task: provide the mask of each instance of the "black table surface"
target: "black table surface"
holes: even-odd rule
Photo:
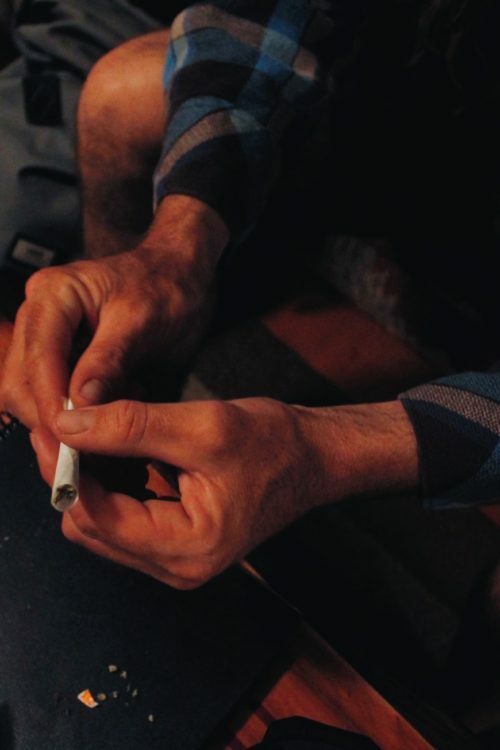
[[[126,750],[144,749],[194,750],[207,739],[233,705],[281,649],[298,622],[295,614],[246,573],[234,568],[203,587],[191,592],[178,592],[150,578],[94,556],[63,538],[60,529],[60,515],[49,506],[49,491],[40,478],[26,431],[20,426],[0,444],[0,749],[5,750]],[[108,696],[96,709],[88,709],[75,698],[85,688]],[[109,664],[118,665],[118,672],[109,672]]]

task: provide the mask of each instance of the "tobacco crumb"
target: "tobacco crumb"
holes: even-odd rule
[[[114,664],[109,664],[108,667],[108,671],[111,673],[117,672],[118,670],[118,666]]]
[[[91,693],[89,689],[85,689],[77,695],[77,699],[82,703],[88,708],[96,708],[99,704],[95,700]]]
[[[149,714],[148,717],[148,721],[152,723],[156,720],[155,719],[154,714]]]
[[[105,693],[99,692],[96,697],[99,702],[103,702],[107,700],[107,696]]]

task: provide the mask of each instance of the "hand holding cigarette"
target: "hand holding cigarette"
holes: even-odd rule
[[[54,508],[61,512],[65,512],[74,506],[78,500],[79,496],[79,451],[69,447],[63,443],[60,443],[59,452],[51,498],[51,503]],[[66,409],[71,411],[74,407],[72,401],[68,398],[66,402]]]
[[[192,588],[203,583],[246,554],[249,550],[317,503],[319,488],[318,466],[309,443],[309,424],[297,426],[297,421],[310,419],[308,412],[266,399],[248,399],[232,402],[207,401],[178,404],[152,404],[135,401],[116,401],[105,405],[60,411],[54,423],[55,436],[65,444],[88,454],[128,460],[139,459],[175,466],[178,472],[180,500],[167,500],[163,494],[142,500],[134,489],[118,491],[93,473],[82,472],[79,489],[80,501],[68,512],[62,514],[62,531],[66,538],[84,546],[90,551],[141,571],[177,588]],[[57,445],[52,434],[46,430],[38,432],[36,449],[42,474],[48,482],[53,480]],[[329,486],[322,494],[330,500],[333,495]]]

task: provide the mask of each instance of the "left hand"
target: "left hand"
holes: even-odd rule
[[[176,466],[179,471],[180,503],[154,499],[142,503],[129,495],[106,491],[99,482],[87,475],[81,477],[80,500],[73,509],[63,515],[62,529],[67,538],[119,563],[135,568],[177,588],[195,588],[244,556],[251,549],[326,498],[321,467],[305,428],[309,410],[290,406],[268,399],[256,398],[229,402],[192,402],[184,404],[155,405],[131,401],[122,401],[60,413],[55,422],[58,439],[82,451],[107,455],[156,459]],[[52,483],[58,445],[48,430],[36,430],[33,441],[44,479]]]
[[[31,276],[26,285],[26,298],[17,313],[11,344],[0,374],[0,405],[32,429],[41,425],[50,430],[54,419],[68,394],[76,407],[102,403],[137,392],[137,372],[151,376],[155,366],[161,366],[162,381],[182,370],[196,349],[209,323],[216,283],[215,269],[228,237],[224,223],[212,209],[197,199],[171,195],[163,201],[147,234],[137,246],[129,251],[106,256],[104,247],[102,256],[41,270]]]

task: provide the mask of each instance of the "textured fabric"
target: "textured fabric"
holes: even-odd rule
[[[12,36],[19,57],[0,74],[0,139],[2,146],[0,153],[0,266],[27,275],[40,268],[74,260],[82,254],[81,210],[75,151],[76,111],[81,88],[89,70],[102,55],[130,38],[153,31],[159,24],[125,0],[95,0],[83,3],[79,0],[17,0],[12,19]]]
[[[196,3],[174,21],[165,73],[168,119],[163,151],[155,176],[156,202],[172,192],[193,195],[213,206],[229,226],[233,248],[245,239],[259,218],[290,144],[303,142],[327,102],[335,104],[336,124],[330,200],[334,214],[346,206],[350,191],[356,195],[350,215],[361,222],[361,233],[387,229],[399,245],[401,263],[419,278],[426,293],[430,277],[438,286],[437,300],[448,302],[450,290],[456,312],[480,311],[483,336],[477,339],[473,325],[467,340],[481,366],[490,358],[500,312],[493,309],[494,287],[493,264],[499,242],[489,243],[493,186],[498,182],[498,156],[486,127],[481,139],[467,139],[483,116],[494,113],[479,99],[498,89],[500,58],[492,29],[499,25],[498,11],[473,22],[471,40],[460,41],[454,75],[460,76],[460,86],[454,87],[443,55],[416,55],[418,3],[320,2],[273,0],[263,3],[223,0],[211,3]],[[418,436],[422,493],[436,506],[495,500],[500,493],[498,400],[495,393],[499,375],[469,375],[405,393],[402,398]],[[435,322],[435,333],[453,340],[455,362],[462,366],[463,338],[446,311]],[[482,254],[474,266],[470,261],[470,247]],[[412,124],[414,131],[405,129],[405,119]]]
[[[168,122],[163,153],[155,175],[156,201],[171,193],[183,193],[201,197],[218,211],[230,228],[233,242],[239,242],[247,234],[260,214],[278,169],[282,145],[280,140],[293,122],[295,127],[310,127],[328,88],[320,58],[329,50],[328,40],[333,28],[331,22],[305,0],[285,0],[254,3],[229,1],[197,4],[178,16],[172,27],[165,78],[168,102]]]
[[[464,373],[419,386],[404,393],[401,398],[413,423],[417,435],[420,455],[422,495],[432,498],[432,504],[437,507],[467,505],[487,501],[496,501],[500,496],[500,376],[496,373]]]

